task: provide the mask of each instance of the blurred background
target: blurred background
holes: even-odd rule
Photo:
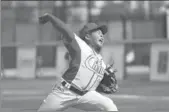
[[[169,38],[169,8],[168,10],[169,2],[167,1],[127,1],[120,0],[116,1],[1,1],[1,60],[2,96],[7,94],[7,101],[4,100],[5,103],[1,103],[8,108],[13,108],[13,102],[20,98],[10,101],[13,97],[9,95],[19,94],[21,96],[27,93],[29,97],[32,92],[20,92],[27,90],[33,91],[35,88],[41,91],[45,88],[44,93],[45,95],[50,90],[52,85],[56,82],[57,77],[61,76],[62,74],[68,66],[68,56],[67,51],[60,40],[62,34],[53,28],[51,24],[39,25],[37,18],[47,12],[53,14],[58,17],[68,25],[70,26],[72,30],[78,34],[78,31],[88,22],[99,22],[108,26],[108,32],[105,36],[105,45],[103,48],[102,52],[105,62],[110,63],[115,62],[115,66],[118,70],[117,77],[121,88],[121,94],[133,94],[137,95],[145,93],[149,94],[158,93],[162,96],[165,95],[169,95]],[[129,103],[121,104],[119,103],[122,109],[131,111],[135,111]],[[161,112],[168,110],[166,103],[161,103],[160,109]],[[153,112],[158,110],[156,110],[158,104],[154,104],[153,109],[148,110]],[[26,108],[33,107],[27,104]],[[21,104],[15,103],[16,107]],[[143,107],[139,107],[141,112]],[[6,110],[7,112],[12,111],[14,110]],[[30,102],[35,100],[31,100],[28,104],[32,104]],[[32,82],[30,83],[30,78]]]

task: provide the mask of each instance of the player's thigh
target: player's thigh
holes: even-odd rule
[[[95,111],[99,110],[112,111],[117,111],[117,108],[113,101],[109,98],[95,91],[90,91],[92,92],[89,92],[85,95],[80,98],[78,102],[79,102],[79,105],[77,105],[74,107],[88,111]]]
[[[108,97],[97,92],[96,93],[99,100],[99,97],[101,101],[95,100],[98,101],[100,106],[101,106],[103,110],[108,111],[118,111],[117,107],[113,100]]]
[[[97,104],[92,104],[88,102],[82,102],[84,103],[79,103],[76,105],[72,107],[74,108],[86,111],[86,112],[89,111],[101,111],[104,109],[99,108]]]
[[[50,93],[44,100],[41,105],[39,109],[38,108],[38,112],[48,112],[48,111],[52,112],[53,110],[53,112],[57,110],[62,110],[64,107],[61,103],[63,99],[62,99],[53,93]]]
[[[69,90],[61,89],[63,90],[58,89],[56,90],[55,90],[47,96],[47,97],[43,102],[40,107],[38,111],[41,112],[45,111],[44,112],[48,111],[46,112],[51,111],[62,110],[66,109],[70,106],[74,105],[78,99],[77,98],[75,94],[72,94]]]

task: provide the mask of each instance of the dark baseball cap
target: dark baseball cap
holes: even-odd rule
[[[99,25],[95,23],[88,23],[85,25],[84,26],[80,31],[79,34],[82,39],[85,39],[83,38],[87,35],[85,34],[92,33],[93,31],[100,30],[101,30],[103,34],[103,35],[107,33],[107,29],[108,30],[106,25]]]

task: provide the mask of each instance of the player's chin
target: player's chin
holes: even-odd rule
[[[104,43],[102,42],[103,43],[99,42],[97,44],[98,47],[102,48]]]
[[[98,50],[102,49],[103,45],[99,44],[97,44],[97,49],[100,49]]]

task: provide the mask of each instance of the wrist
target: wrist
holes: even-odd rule
[[[46,16],[48,20],[51,20],[55,18],[52,14],[47,13]]]
[[[45,20],[49,21],[51,19],[51,15],[49,13],[45,13],[44,16]]]
[[[46,16],[47,20],[50,20],[51,19],[51,15],[47,13],[45,16]]]

